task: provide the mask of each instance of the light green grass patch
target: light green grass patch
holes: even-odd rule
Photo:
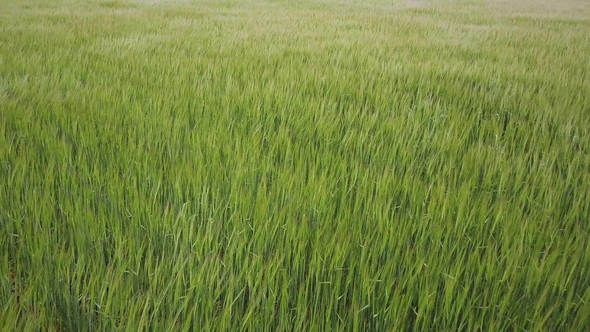
[[[500,1],[88,1],[11,0],[0,3],[0,313],[3,330],[196,330],[391,331],[554,330],[585,331],[590,318],[589,237],[590,102],[588,6],[578,1],[508,3]]]

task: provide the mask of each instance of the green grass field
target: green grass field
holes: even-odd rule
[[[589,331],[590,319],[590,2],[581,0],[421,0],[303,0],[299,1],[209,0],[1,0],[0,5],[0,331]]]

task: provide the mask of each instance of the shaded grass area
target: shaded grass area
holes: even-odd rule
[[[512,15],[499,5],[479,2],[437,2],[413,8],[400,3],[310,2],[91,2],[9,1],[0,6],[0,266],[0,314],[5,330],[292,330],[296,331],[555,330],[582,331],[589,327],[590,280],[589,211],[590,46],[588,17]]]

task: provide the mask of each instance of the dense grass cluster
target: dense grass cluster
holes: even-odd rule
[[[590,328],[590,7],[579,1],[504,3],[500,1],[245,1],[105,1],[5,0],[0,3],[0,326],[3,330],[304,331],[583,331]]]

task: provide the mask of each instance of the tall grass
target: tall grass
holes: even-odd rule
[[[581,2],[561,0],[562,7],[471,1],[400,2],[322,1],[76,1],[10,0],[0,3],[0,324],[4,330],[359,331],[566,331],[583,331],[590,328],[590,137],[590,9]]]

